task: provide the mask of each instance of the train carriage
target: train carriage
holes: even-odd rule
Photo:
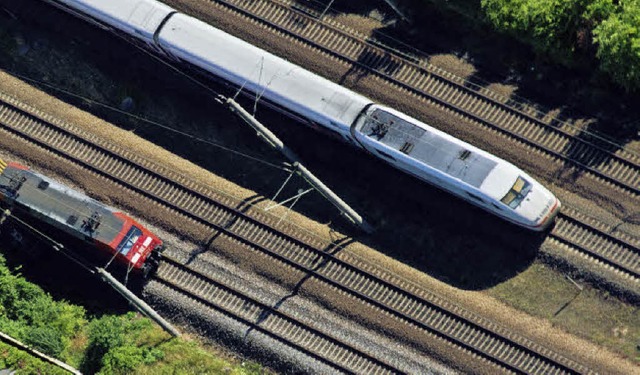
[[[424,181],[450,192],[467,201],[520,226],[539,231],[549,227],[560,208],[560,202],[551,192],[524,172],[508,162],[474,147],[395,110],[377,104],[369,99],[192,17],[180,13],[155,0],[46,0],[81,16],[102,23],[149,45],[151,49],[198,72],[203,72],[236,88],[292,117],[345,141]]]
[[[312,122],[337,133],[340,139],[355,144],[354,140],[350,138],[349,127],[357,118],[365,107],[373,102],[369,99],[272,54],[194,18],[181,14],[176,14],[169,19],[158,34],[157,42],[165,52],[182,61],[194,65],[256,97],[287,114],[292,114],[306,122]]]

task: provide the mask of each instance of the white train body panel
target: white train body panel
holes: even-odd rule
[[[544,187],[514,165],[393,109],[378,105],[373,105],[368,108],[354,125],[352,131],[356,139],[365,149],[394,166],[438,187],[450,192],[482,208],[519,225],[540,231],[548,224],[559,208],[559,201]],[[508,195],[517,181],[522,182],[521,192]],[[524,185],[528,190],[522,192]]]
[[[159,33],[158,40],[163,50],[183,60],[193,64],[231,83],[294,112],[304,118],[349,137],[349,127],[356,119],[365,106],[373,102],[369,99],[265,51],[196,19],[180,14],[176,14],[170,18]]]
[[[135,40],[144,42],[156,51],[199,68],[286,112],[313,125],[317,124],[355,145],[366,150],[397,168],[456,195],[469,202],[521,226],[535,230],[542,230],[550,224],[560,208],[560,202],[547,189],[514,165],[392,109],[375,104],[369,99],[196,19],[176,12],[172,8],[153,0],[44,0],[102,26],[107,25],[127,34]]]
[[[166,17],[176,11],[172,8],[155,0],[44,0],[65,10],[70,11],[77,15],[94,23],[98,21],[104,25],[108,25],[148,43],[153,43],[154,34]]]

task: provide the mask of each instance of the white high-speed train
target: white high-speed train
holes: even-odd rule
[[[390,108],[377,104],[365,97],[239,39],[155,0],[44,0],[99,26],[125,35],[130,39],[169,59],[180,62],[236,87],[241,87],[244,93],[260,97],[261,101],[299,120],[324,131],[387,162],[395,167],[520,226],[540,231],[548,227],[560,208],[560,202],[549,190],[512,164]]]

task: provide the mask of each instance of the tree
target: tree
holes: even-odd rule
[[[86,373],[96,373],[102,366],[102,360],[105,354],[114,348],[122,346],[125,342],[125,323],[120,317],[108,315],[102,317],[91,322],[88,328],[88,336],[89,344],[82,363],[82,371]]]
[[[607,19],[594,28],[594,43],[597,43],[597,56],[600,61],[600,68],[612,76],[613,81],[630,91],[640,89],[640,0],[627,0],[622,3],[617,12],[612,12]]]
[[[571,64],[576,43],[576,35],[582,23],[586,0],[482,0],[481,4],[488,20],[498,31],[508,33],[523,41],[531,44],[537,52],[542,52],[550,54],[563,63]]]

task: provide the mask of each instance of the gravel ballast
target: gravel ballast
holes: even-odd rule
[[[397,262],[375,251],[361,245],[350,247],[350,250],[367,257],[371,261],[396,273],[401,274],[415,282],[479,314],[487,317],[529,337],[579,360],[583,360],[588,363],[597,363],[609,372],[615,373],[622,369],[632,369],[633,365],[616,357],[602,348],[553,328],[549,323],[541,319],[529,316],[502,304],[482,293],[457,289]],[[64,118],[85,129],[92,130],[115,143],[122,144],[152,160],[172,166],[183,173],[192,176],[202,182],[241,197],[254,195],[250,192],[220,179],[182,159],[176,157],[128,132],[114,127],[88,114],[59,101],[5,74],[0,74],[0,86],[5,91],[59,118]],[[3,143],[2,148],[24,158],[32,164],[49,171],[56,175],[70,178],[91,194],[113,204],[120,203],[125,193],[115,191],[103,192],[104,184],[93,184],[83,180],[83,172],[42,152],[10,142]],[[292,211],[293,219],[310,230],[326,233],[326,227],[317,223],[309,223]],[[144,217],[153,217],[158,215],[156,207],[139,207],[139,214]],[[204,241],[207,237],[205,233],[195,233],[187,237]],[[135,206],[131,201],[126,206]]]

